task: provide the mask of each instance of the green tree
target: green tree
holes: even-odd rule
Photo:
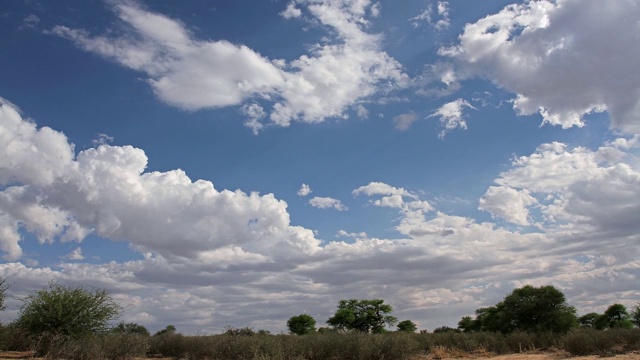
[[[353,330],[365,333],[381,333],[385,331],[385,325],[393,326],[397,321],[396,318],[388,314],[392,312],[392,306],[388,304],[384,304],[384,300],[379,299],[367,300],[359,300],[352,299],[348,300],[341,300],[337,308],[335,315],[327,320],[327,324],[339,330]]]
[[[300,315],[291,317],[287,322],[287,325],[290,332],[297,335],[303,335],[315,332],[315,327],[316,323],[315,319],[311,316],[307,314],[302,314]]]
[[[630,316],[625,306],[621,304],[617,303],[608,307],[602,316],[601,323],[601,327],[608,328],[630,328],[634,326],[630,318]]]
[[[57,283],[51,283],[48,287],[33,293],[24,299],[16,322],[19,327],[31,335],[37,335],[46,333],[63,335],[78,338],[97,332],[107,331],[109,327],[109,322],[117,318],[121,312],[121,308],[112,298],[106,290],[87,288],[80,286],[64,286]]]
[[[397,325],[397,330],[401,332],[414,333],[417,329],[417,325],[410,320],[402,320],[404,321],[400,321]]]
[[[640,327],[640,303],[636,304],[630,315],[631,319],[632,322],[635,326]]]
[[[461,330],[452,328],[447,326],[442,326],[433,330],[433,332],[434,334],[439,333],[457,333],[461,332]]]
[[[597,319],[602,315],[600,315],[594,312],[593,312],[586,314],[578,318],[578,322],[580,326],[580,327],[591,328],[596,328],[596,323]]]
[[[478,326],[479,322],[475,320],[470,316],[465,316],[461,318],[461,319],[458,323],[458,329],[463,332],[468,333],[474,332],[478,330]]]
[[[174,325],[169,325],[164,328],[165,329],[160,330],[153,335],[154,336],[161,336],[166,335],[175,334],[177,330]]]
[[[146,336],[151,336],[148,330],[145,326],[134,323],[127,323],[121,322],[111,330],[112,332],[117,333],[137,335]]]
[[[516,289],[506,296],[503,301],[491,307],[476,309],[476,320],[462,324],[468,326],[475,331],[487,331],[509,333],[516,331],[535,332],[543,332],[548,331],[562,333],[567,332],[577,324],[576,312],[575,308],[567,304],[563,293],[552,286],[535,287],[528,285],[521,288]]]

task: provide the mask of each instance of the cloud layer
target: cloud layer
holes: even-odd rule
[[[75,263],[61,263],[54,268],[30,266],[17,262],[0,263],[0,275],[16,281],[10,292],[20,297],[52,280],[86,284],[108,289],[126,307],[126,318],[157,329],[171,323],[187,333],[220,331],[224,325],[249,326],[280,331],[290,315],[306,311],[321,321],[329,317],[339,299],[376,297],[393,304],[399,317],[414,319],[423,329],[443,325],[482,306],[493,304],[516,286],[551,283],[565,291],[572,303],[584,311],[598,310],[611,302],[629,302],[640,296],[635,287],[640,271],[637,226],[640,212],[638,138],[619,138],[594,151],[555,143],[542,145],[532,155],[516,158],[509,169],[498,176],[479,204],[496,217],[520,225],[536,225],[526,231],[442,212],[416,192],[377,181],[355,188],[352,193],[380,210],[396,213],[395,239],[370,238],[363,229],[337,232],[345,241],[320,242],[310,230],[290,224],[286,204],[272,195],[216,190],[208,180],[191,181],[183,171],[144,172],[147,159],[143,151],[130,146],[101,145],[77,153],[62,133],[25,120],[14,105],[4,101],[0,113],[0,221],[0,246],[8,261],[21,259],[21,233],[34,233],[41,242],[80,241],[92,231],[103,241],[125,241],[143,256],[140,260],[94,264],[81,262],[84,255],[80,246],[67,256]],[[3,317],[15,316],[16,303],[11,308]]]

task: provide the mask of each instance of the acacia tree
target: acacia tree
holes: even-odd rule
[[[592,328],[596,328],[596,324],[597,320],[601,315],[598,314],[594,312],[590,312],[592,313],[589,313],[579,317],[578,320],[580,327]]]
[[[290,332],[299,335],[303,335],[315,332],[315,327],[316,323],[315,319],[311,316],[307,314],[302,314],[300,315],[291,317],[287,322],[288,327]]]
[[[24,329],[28,334],[35,335],[46,333],[62,335],[78,338],[92,333],[105,331],[109,330],[109,322],[117,318],[121,312],[121,307],[114,301],[106,290],[87,288],[80,286],[65,287],[57,283],[51,283],[48,287],[33,293],[24,299],[16,322],[19,328]]]
[[[538,288],[528,285],[521,288],[516,289],[505,297],[503,301],[491,307],[476,309],[476,319],[471,322],[467,319],[463,318],[459,324],[459,328],[464,331],[489,331],[507,333],[515,331],[538,332],[548,331],[562,333],[568,331],[577,324],[576,309],[566,303],[564,294],[552,286],[543,286]]]
[[[577,322],[576,313],[576,309],[566,303],[564,294],[553,286],[543,286],[538,288],[529,285],[516,289],[503,300],[505,317],[510,323],[508,327],[511,332],[515,330],[537,332],[543,331],[562,332],[568,332]]]
[[[337,308],[335,315],[327,320],[327,324],[339,330],[353,330],[365,333],[380,333],[385,331],[385,325],[394,325],[398,319],[388,314],[392,312],[392,306],[388,304],[384,304],[384,300],[379,299],[367,300],[361,300],[352,299],[348,300],[341,300]]]
[[[414,333],[417,329],[417,325],[410,320],[402,320],[404,321],[400,321],[397,325],[397,330],[401,332],[403,332]]]
[[[611,328],[629,328],[633,327],[633,323],[627,310],[625,306],[621,304],[617,303],[608,307],[604,314],[599,317],[596,321],[598,328],[602,329]]]

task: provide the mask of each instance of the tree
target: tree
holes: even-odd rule
[[[599,320],[600,327],[604,329],[609,328],[630,328],[634,326],[632,322],[625,306],[621,304],[617,303],[608,307],[607,309]]]
[[[338,306],[335,315],[327,320],[327,324],[339,330],[353,330],[365,333],[380,333],[385,331],[385,325],[391,326],[397,322],[396,318],[388,314],[392,312],[392,305],[384,304],[384,300],[379,299],[367,300],[359,300],[351,299],[349,300],[341,300]]]
[[[64,286],[57,283],[51,283],[48,287],[33,293],[24,299],[16,322],[19,328],[25,330],[28,334],[35,335],[46,333],[62,335],[78,338],[97,332],[107,331],[109,327],[109,322],[117,318],[121,312],[121,307],[114,301],[106,290],[87,288],[80,286]]]
[[[458,323],[458,329],[463,332],[468,333],[474,332],[479,330],[478,327],[478,321],[474,320],[471,316],[465,316],[461,318],[461,319]]]
[[[441,326],[433,330],[433,332],[434,334],[439,333],[457,333],[461,332],[461,330],[452,328],[447,326]]]
[[[596,323],[597,319],[602,315],[600,315],[594,312],[593,312],[586,314],[578,318],[578,322],[580,326],[580,327],[591,328],[596,328]]]
[[[302,314],[300,315],[291,317],[287,322],[287,325],[290,332],[299,335],[304,335],[315,332],[315,327],[316,323],[315,319],[311,316],[307,314]]]
[[[410,320],[402,320],[404,321],[400,321],[397,325],[397,330],[401,332],[414,333],[417,329],[417,325]]]
[[[165,329],[160,330],[153,335],[154,336],[159,336],[168,335],[176,333],[177,330],[176,330],[175,326],[171,325],[169,325],[164,328]]]
[[[631,313],[630,315],[632,323],[636,325],[634,326],[640,327],[640,303],[638,303],[634,308]]]
[[[487,331],[509,333],[516,331],[535,332],[543,332],[548,331],[562,333],[567,332],[577,324],[576,309],[566,303],[564,294],[552,286],[543,286],[538,288],[529,285],[516,289],[506,296],[503,301],[491,307],[476,309],[476,319],[470,322],[463,318],[459,324],[460,330],[469,329],[476,331]],[[460,327],[461,323],[464,328]]]
[[[128,323],[120,322],[117,326],[112,329],[112,332],[117,333],[137,335],[146,336],[151,336],[148,330],[145,326],[134,323]]]

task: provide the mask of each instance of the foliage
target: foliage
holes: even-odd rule
[[[127,323],[121,322],[111,330],[115,333],[125,334],[129,334],[145,336],[151,336],[148,330],[145,326],[135,323]]]
[[[391,326],[397,322],[396,318],[388,314],[392,312],[392,306],[388,304],[384,304],[384,300],[379,299],[367,300],[359,300],[351,299],[349,300],[341,300],[338,306],[335,315],[327,320],[327,324],[339,330],[353,330],[365,333],[383,333],[385,324]]]
[[[307,314],[299,314],[301,315],[291,317],[287,322],[287,326],[290,332],[297,335],[303,335],[315,332],[315,327],[316,323],[315,319],[311,316]]]
[[[106,290],[73,286],[67,287],[53,282],[48,287],[33,293],[24,299],[17,322],[18,327],[24,330],[30,335],[38,335],[46,333],[74,338],[84,337],[93,333],[106,331],[109,327],[109,322],[118,317],[122,308],[114,301]]]
[[[633,327],[633,323],[631,322],[629,313],[624,305],[617,303],[608,307],[602,316],[601,323],[604,327],[602,328],[629,328]]]
[[[164,328],[165,329],[160,330],[153,335],[154,336],[162,336],[176,333],[177,330],[176,330],[175,326],[171,325],[169,325]]]
[[[400,321],[397,325],[397,330],[401,332],[414,333],[417,329],[417,325],[410,320],[402,320],[404,321]]]
[[[252,336],[256,335],[255,331],[250,327],[236,328],[234,328],[230,326],[226,326],[224,335],[233,336]]]
[[[5,305],[6,297],[6,290],[8,289],[8,285],[6,283],[7,278],[0,278],[0,311],[6,309],[6,303]]]
[[[516,289],[506,296],[503,301],[491,307],[476,309],[476,319],[471,321],[464,317],[458,324],[460,329],[467,332],[482,331],[490,331],[506,333],[511,333],[515,331],[534,332],[543,332],[548,331],[560,333],[566,333],[577,324],[576,309],[566,303],[564,294],[552,286],[535,287],[529,285]]]
[[[48,345],[43,354],[47,359],[65,359],[74,360],[97,359],[131,360],[145,356],[149,349],[148,337],[135,335],[108,333],[93,334],[81,339],[70,338],[62,335],[50,335],[47,341]]]
[[[469,333],[477,331],[476,326],[477,328],[477,322],[475,322],[471,316],[464,316],[458,323],[458,329],[462,331],[462,332]]]
[[[596,323],[597,319],[602,315],[600,315],[594,312],[593,312],[586,314],[578,318],[578,322],[580,326],[580,327],[587,328],[596,328]]]
[[[640,327],[640,303],[638,303],[638,305],[637,303],[632,311],[631,310],[630,317],[632,322],[635,326]]]
[[[433,330],[433,333],[437,334],[438,333],[446,333],[451,332],[456,333],[461,331],[447,326],[442,326]]]

